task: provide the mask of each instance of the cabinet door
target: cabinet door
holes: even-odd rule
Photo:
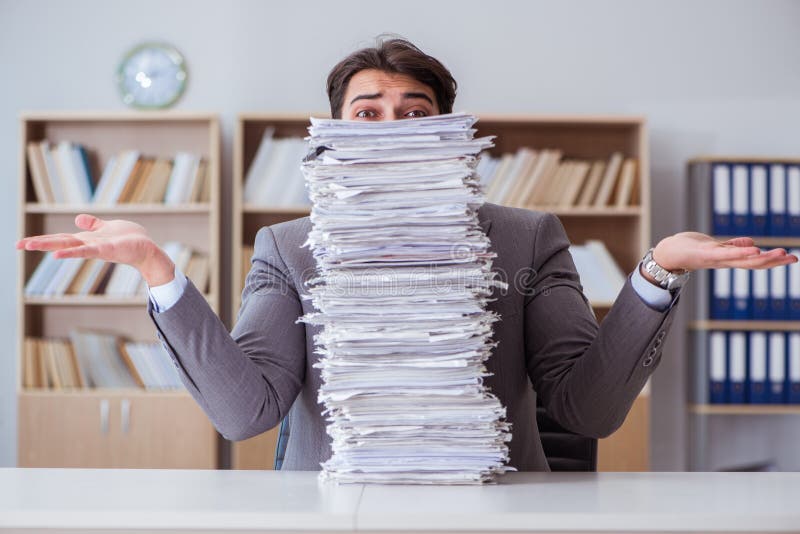
[[[19,397],[19,467],[77,467],[92,468],[113,467],[112,455],[115,440],[112,427],[113,402],[106,398],[91,395],[23,393]]]
[[[270,470],[274,468],[275,454],[280,425],[277,426],[257,436],[241,441],[232,443],[231,452],[232,452],[231,469],[256,470]]]
[[[598,471],[649,471],[650,467],[649,455],[650,411],[650,393],[638,395],[622,426],[613,434],[607,438],[598,441]]]
[[[135,396],[120,396],[115,405],[115,420],[119,421],[115,437],[118,446],[114,448],[113,461],[116,468],[177,468],[212,469],[217,467],[217,448],[218,436],[207,417],[191,397],[187,395],[153,393]]]

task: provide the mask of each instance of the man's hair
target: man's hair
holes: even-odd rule
[[[362,49],[351,54],[336,65],[331,71],[327,80],[327,91],[330,103],[332,118],[341,118],[343,100],[349,82],[354,75],[362,70],[373,69],[389,73],[406,75],[430,87],[434,92],[440,113],[451,113],[458,85],[450,72],[440,61],[426,54],[409,41],[399,38],[379,39],[376,46]]]

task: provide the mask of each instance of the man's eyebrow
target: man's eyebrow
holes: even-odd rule
[[[419,98],[423,99],[427,101],[431,104],[433,104],[433,102],[431,98],[426,94],[421,92],[406,92],[408,93],[404,93],[403,97],[406,99],[410,99]]]
[[[383,96],[382,93],[374,93],[372,94],[365,94],[359,95],[352,99],[350,103],[351,106],[355,101],[356,101],[364,99],[371,100],[380,98]]]
[[[403,94],[403,99],[414,99],[419,98],[423,99],[427,101],[432,105],[433,103],[432,99],[426,94],[421,92],[408,92]],[[373,100],[381,98],[384,95],[381,93],[375,93],[371,94],[366,94],[358,95],[350,101],[350,105],[359,100]]]

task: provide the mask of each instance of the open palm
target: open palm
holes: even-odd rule
[[[63,233],[27,237],[17,242],[16,248],[27,250],[52,251],[55,258],[94,258],[110,262],[127,264],[139,268],[152,256],[155,248],[144,227],[134,222],[122,220],[103,220],[88,214],[79,214],[75,220],[76,226],[84,231],[71,234]]]
[[[748,237],[740,237],[721,242],[707,235],[696,232],[681,232],[660,241],[654,252],[654,260],[668,270],[684,269],[688,270],[726,268],[763,269],[798,262],[798,257],[787,253],[785,249],[779,248],[763,251],[755,245],[754,240]]]

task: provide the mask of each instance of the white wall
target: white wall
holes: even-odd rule
[[[18,112],[33,109],[122,109],[111,75],[124,51],[142,39],[169,40],[187,56],[190,70],[189,88],[178,109],[218,111],[223,117],[224,177],[230,180],[232,129],[237,112],[327,110],[323,84],[328,71],[337,60],[382,32],[400,33],[443,61],[461,83],[456,108],[477,112],[633,113],[647,115],[650,124],[654,207],[654,240],[684,228],[684,162],[693,155],[710,153],[798,155],[800,115],[800,2],[784,1],[500,1],[420,1],[384,2],[345,0],[330,2],[209,1],[0,0],[0,175],[8,193],[0,196],[0,277],[6,281],[0,301],[0,339],[15,340],[14,284],[16,277],[17,199]],[[684,466],[683,336],[678,322],[654,382],[654,469],[680,469]],[[0,466],[16,464],[15,355],[10,341],[0,356]],[[786,439],[797,442],[798,430],[786,427]]]

